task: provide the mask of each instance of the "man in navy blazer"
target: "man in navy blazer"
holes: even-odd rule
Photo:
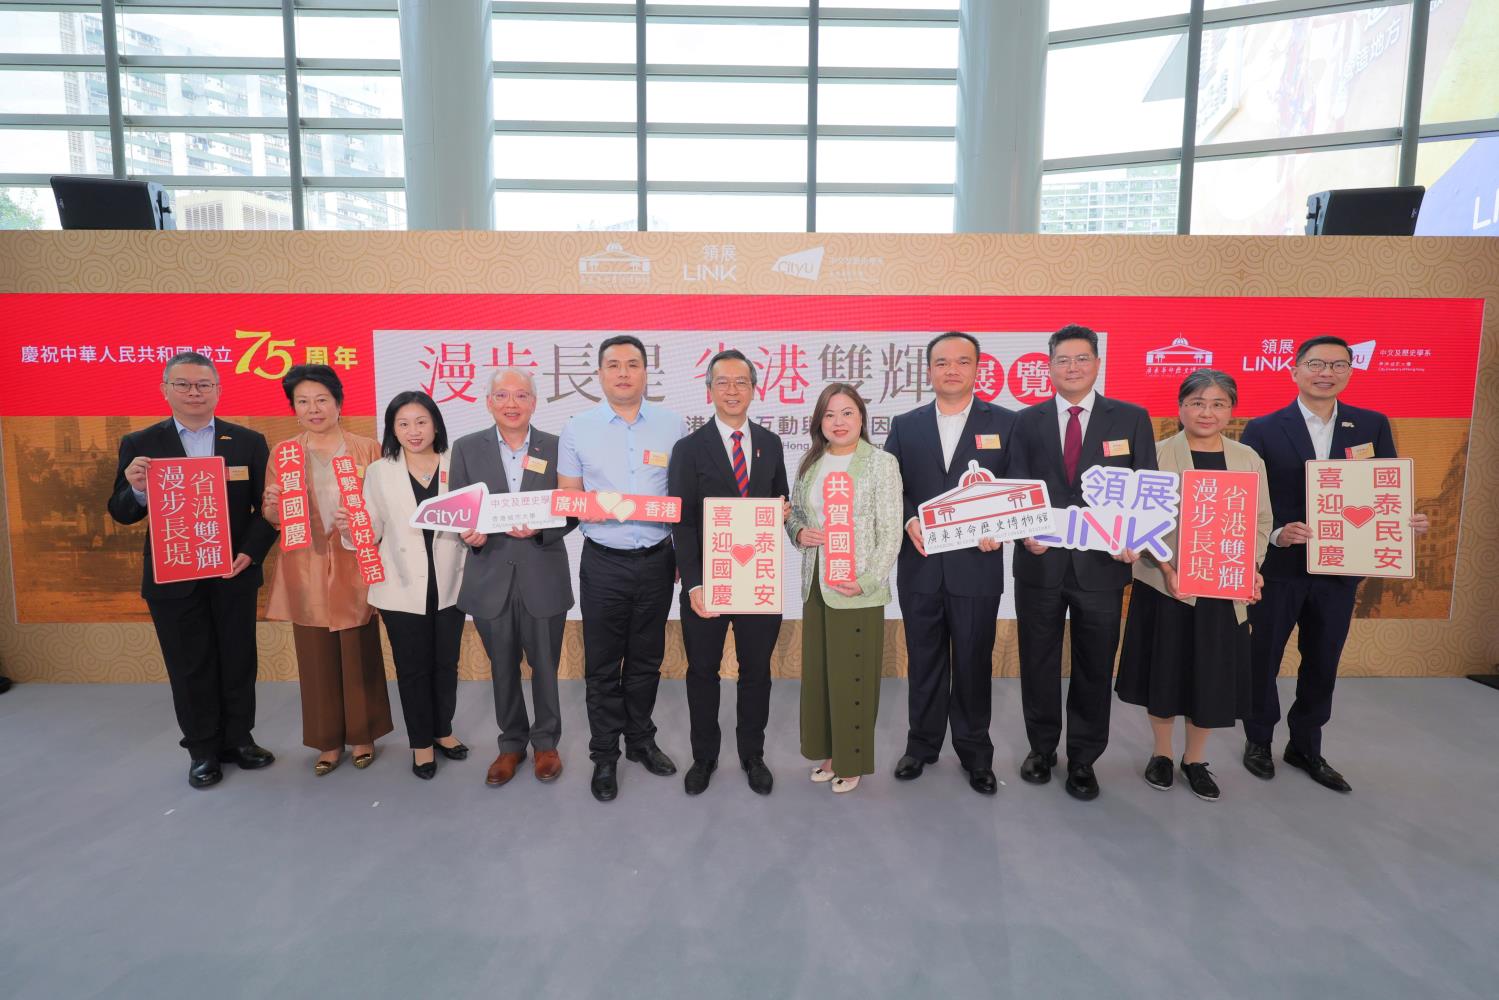
[[[937,398],[893,419],[884,449],[898,459],[902,479],[906,533],[897,562],[897,584],[908,656],[908,734],[906,748],[895,769],[895,778],[908,781],[921,776],[925,765],[936,762],[950,724],[953,747],[974,791],[992,796],[997,790],[990,733],[993,647],[1004,575],[1000,542],[981,538],[979,547],[927,555],[917,514],[917,506],[957,486],[973,460],[1000,480],[1007,477],[1014,412],[973,396],[981,348],[975,337],[956,331],[938,335],[926,345],[928,373]]]
[[[1123,588],[1132,581],[1131,565],[1138,554],[1052,548],[1027,538],[1013,560],[1022,699],[1030,750],[1021,768],[1021,778],[1034,785],[1049,782],[1062,730],[1061,655],[1064,626],[1071,621],[1071,680],[1066,703],[1068,774],[1065,790],[1079,800],[1096,799],[1100,791],[1092,766],[1106,746],[1109,733],[1113,672],[1120,632]],[[1015,423],[1010,477],[1044,480],[1053,509],[1088,505],[1081,488],[1081,475],[1094,465],[1138,469],[1156,469],[1154,430],[1145,408],[1099,395],[1094,388],[1101,366],[1096,332],[1071,324],[1053,334],[1048,342],[1050,373],[1056,396],[1020,412]]]
[[[1260,778],[1271,779],[1275,772],[1270,743],[1281,714],[1276,680],[1290,631],[1299,625],[1298,647],[1301,655],[1295,701],[1286,716],[1290,737],[1283,759],[1329,789],[1348,793],[1350,784],[1321,756],[1322,729],[1329,719],[1338,665],[1349,627],[1360,577],[1308,574],[1306,567],[1306,461],[1334,458],[1395,458],[1396,451],[1389,422],[1384,414],[1343,404],[1338,398],[1349,383],[1353,352],[1342,338],[1320,335],[1298,346],[1292,373],[1299,395],[1291,405],[1248,422],[1240,439],[1265,459],[1274,518],[1271,545],[1261,569],[1265,582],[1261,601],[1251,606],[1252,716],[1245,719],[1244,767]],[[1418,535],[1427,529],[1428,517],[1417,513],[1410,524]]]

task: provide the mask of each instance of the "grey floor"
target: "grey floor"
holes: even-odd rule
[[[462,684],[456,730],[476,751],[424,783],[411,776],[399,729],[373,768],[316,778],[300,741],[296,685],[261,685],[259,740],[281,756],[266,772],[228,771],[217,789],[189,789],[165,686],[20,686],[0,699],[0,995],[11,997],[852,997],[1499,997],[1499,693],[1462,680],[1344,680],[1325,751],[1356,788],[1341,797],[1286,769],[1268,785],[1242,771],[1232,734],[1210,746],[1224,795],[1218,804],[1147,787],[1138,775],[1150,748],[1143,716],[1116,703],[1112,746],[1098,767],[1104,795],[1092,805],[1071,801],[1059,785],[1028,787],[1014,773],[1024,747],[1017,682],[995,682],[997,769],[1005,785],[992,800],[969,792],[950,753],[916,783],[896,783],[888,773],[903,745],[905,683],[887,679],[879,727],[879,774],[845,797],[809,782],[797,748],[797,683],[776,682],[767,757],[779,781],[769,800],[753,796],[730,765],[701,798],[687,799],[679,783],[623,762],[620,800],[603,806],[591,800],[581,684],[564,682],[564,776],[548,787],[523,774],[498,791],[482,784],[495,735],[486,683]],[[683,684],[663,682],[657,713],[663,747],[685,765],[689,749]]]

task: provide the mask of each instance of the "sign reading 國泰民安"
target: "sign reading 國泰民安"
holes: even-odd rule
[[[703,516],[704,602],[710,612],[729,614],[780,614],[782,610],[782,500],[778,498],[727,498],[711,497],[705,499]]]
[[[1311,537],[1307,544],[1307,571],[1311,574],[1411,578],[1415,575],[1415,541],[1409,522],[1414,512],[1413,459],[1308,460],[1306,468],[1306,522]]]

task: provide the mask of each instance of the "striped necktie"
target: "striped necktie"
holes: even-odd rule
[[[741,445],[743,432],[737,430],[731,433],[732,443],[732,460],[733,470],[740,497],[749,497],[749,479],[746,460]]]

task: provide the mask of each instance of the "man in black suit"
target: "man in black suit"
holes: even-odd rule
[[[1281,713],[1276,680],[1291,630],[1299,625],[1298,647],[1301,657],[1295,700],[1286,718],[1290,736],[1283,759],[1329,789],[1348,793],[1352,787],[1321,755],[1322,728],[1330,718],[1332,695],[1342,649],[1349,627],[1360,577],[1308,574],[1305,545],[1311,536],[1306,520],[1306,461],[1334,458],[1395,458],[1396,452],[1389,421],[1382,413],[1350,406],[1338,400],[1351,375],[1352,351],[1341,337],[1319,336],[1302,343],[1297,349],[1292,375],[1299,391],[1295,403],[1248,422],[1240,439],[1265,459],[1274,525],[1262,571],[1265,582],[1261,601],[1250,606],[1252,687],[1252,717],[1245,719],[1244,767],[1259,778],[1273,779],[1275,770],[1270,744]],[[1419,535],[1428,529],[1428,516],[1418,513],[1411,518],[1411,528]]]
[[[756,371],[741,352],[727,349],[714,356],[707,366],[707,381],[716,416],[700,429],[679,440],[673,448],[668,469],[669,493],[682,499],[681,521],[672,529],[682,586],[681,625],[688,665],[686,682],[690,713],[693,762],[683,781],[689,796],[705,791],[716,768],[721,741],[719,721],[720,667],[727,630],[733,625],[738,669],[736,746],[752,791],[768,796],[774,779],[764,760],[764,735],[768,717],[771,682],[770,662],[781,627],[782,615],[719,614],[708,610],[703,583],[702,518],[705,497],[778,497],[784,501],[789,492],[781,438],[747,418],[757,381]]]
[[[262,583],[261,562],[277,538],[277,531],[260,513],[269,453],[266,439],[258,432],[214,418],[221,387],[213,361],[197,352],[183,352],[166,362],[162,388],[173,418],[124,436],[120,446],[117,474],[107,509],[117,522],[130,525],[147,518],[146,493],[149,464],[154,459],[219,456],[225,459],[233,564],[226,577],[162,584],[154,582],[149,532],[145,540],[141,593],[150,611],[165,662],[184,748],[190,753],[189,784],[198,789],[222,780],[221,763],[235,763],[244,770],[268,766],[275,758],[253,741],[257,663],[255,626],[256,592]]]
[[[1000,480],[1007,477],[1015,413],[973,396],[981,348],[976,338],[963,332],[944,332],[926,345],[928,372],[937,399],[893,419],[884,449],[898,459],[902,478],[906,533],[897,564],[897,586],[908,652],[908,734],[906,748],[893,773],[898,780],[913,780],[921,775],[926,764],[936,763],[950,722],[953,747],[974,791],[992,796],[997,790],[990,734],[993,648],[1004,577],[1000,542],[985,537],[976,548],[927,555],[917,514],[917,506],[957,486],[973,460]]]
[[[1049,782],[1062,729],[1061,670],[1062,639],[1069,612],[1071,620],[1071,680],[1067,700],[1067,792],[1081,801],[1096,799],[1100,789],[1092,767],[1107,745],[1112,694],[1111,685],[1120,631],[1123,589],[1131,580],[1135,553],[1052,549],[1029,538],[1013,559],[1023,709],[1030,749],[1019,773],[1030,784]],[[1049,337],[1050,373],[1056,396],[1020,412],[1014,426],[1010,476],[1045,481],[1053,509],[1089,505],[1081,489],[1081,475],[1094,465],[1138,469],[1156,468],[1154,433],[1147,411],[1138,406],[1098,395],[1094,389],[1101,365],[1097,335],[1089,328],[1070,324]]]

